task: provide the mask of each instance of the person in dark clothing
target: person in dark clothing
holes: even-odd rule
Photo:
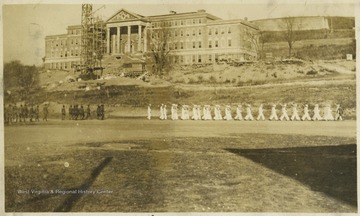
[[[79,109],[79,118],[82,120],[84,120],[84,116],[85,118],[84,113],[84,109],[82,105],[81,105]]]
[[[61,115],[62,115],[61,119],[64,120],[65,120],[66,112],[65,106],[64,104],[61,110]]]
[[[101,120],[104,120],[105,116],[104,104],[102,104],[101,107]]]
[[[91,119],[91,112],[90,105],[88,105],[86,111],[86,119],[90,119],[89,118]]]
[[[97,119],[100,119],[101,117],[101,107],[102,106],[98,105],[97,110]]]

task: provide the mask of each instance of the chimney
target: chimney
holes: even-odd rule
[[[176,14],[176,11],[170,10],[170,14]]]
[[[199,13],[205,13],[207,11],[203,9],[200,9],[196,11]]]

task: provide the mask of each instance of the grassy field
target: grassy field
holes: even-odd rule
[[[93,120],[85,121],[66,121],[52,120],[35,124],[5,126],[5,206],[7,212],[60,212],[64,211],[79,212],[85,211],[114,212],[320,212],[357,212],[356,179],[356,121],[330,122],[240,122],[169,121],[134,119],[109,119],[104,121]]]

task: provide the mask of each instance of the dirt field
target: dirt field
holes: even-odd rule
[[[104,121],[93,120],[83,121],[66,121],[52,120],[35,124],[5,126],[5,207],[7,212],[54,212],[70,211],[109,212],[357,212],[356,161],[356,121],[328,122],[241,122],[169,121],[134,119],[108,119]]]

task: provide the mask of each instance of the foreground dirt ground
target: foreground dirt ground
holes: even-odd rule
[[[239,122],[169,121],[134,119],[109,119],[104,121],[93,120],[83,121],[67,121],[51,120],[45,123],[5,126],[5,206],[7,212],[51,212],[55,211],[122,212],[357,212],[356,161],[356,121],[328,122]]]

